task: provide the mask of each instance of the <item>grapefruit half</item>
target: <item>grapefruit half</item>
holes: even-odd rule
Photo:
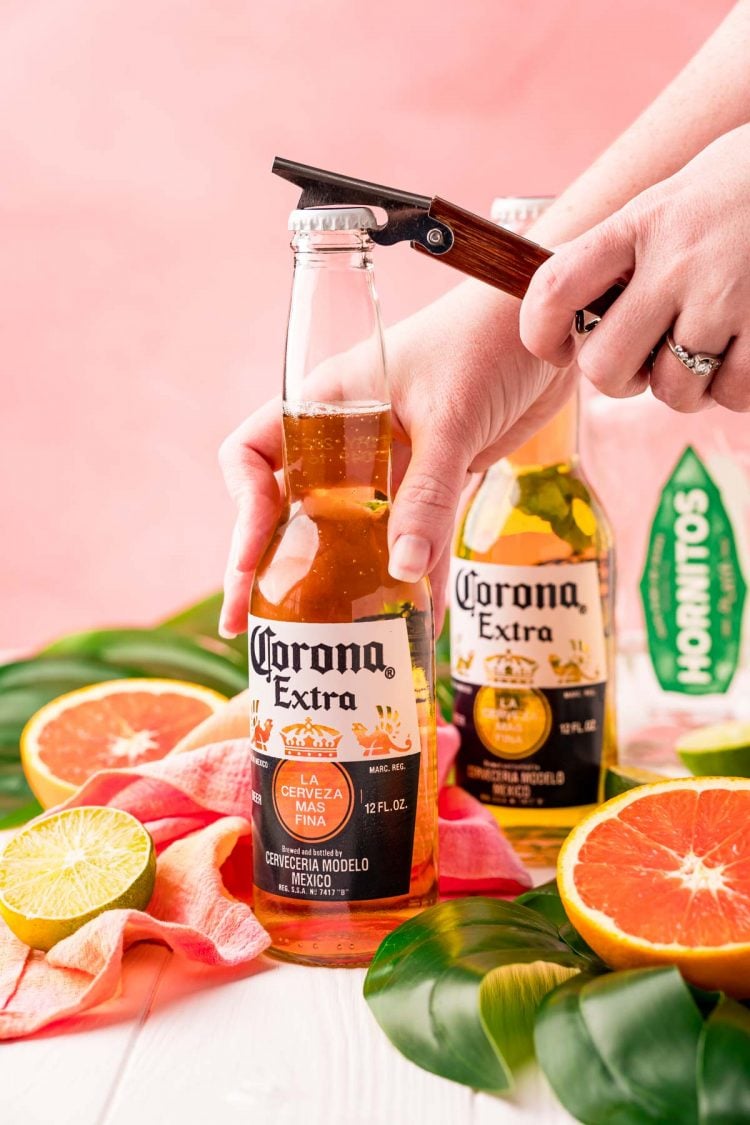
[[[676,964],[687,980],[706,989],[720,989],[737,998],[750,997],[750,779],[717,777],[676,779],[640,786],[609,801],[583,819],[563,844],[558,863],[558,886],[569,920],[604,961],[614,969],[663,964]]]
[[[28,722],[21,735],[21,761],[29,786],[45,809],[68,799],[93,773],[103,769],[139,766],[166,756],[187,733],[226,703],[226,698],[213,690],[195,684],[169,680],[147,679],[120,679],[96,684],[63,695],[42,707]]]

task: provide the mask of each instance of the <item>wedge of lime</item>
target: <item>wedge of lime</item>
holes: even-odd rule
[[[665,776],[655,772],[637,767],[623,766],[611,766],[606,771],[604,778],[604,800],[608,800],[640,785],[665,780]]]
[[[721,776],[750,777],[750,720],[735,720],[695,729],[680,737],[676,744],[676,751],[681,761],[694,776]]]
[[[156,860],[153,840],[141,823],[123,810],[101,807],[78,807],[51,814],[32,822],[13,836],[0,857],[0,913],[12,931],[27,945],[45,951],[106,910],[123,908],[141,910],[147,906],[154,889]]]

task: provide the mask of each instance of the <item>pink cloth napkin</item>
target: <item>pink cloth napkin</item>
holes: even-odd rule
[[[64,806],[109,805],[129,811],[144,823],[156,841],[158,857],[155,890],[147,912],[114,909],[101,914],[45,954],[27,949],[0,920],[0,1040],[24,1036],[111,998],[118,989],[124,952],[138,940],[159,941],[189,960],[211,966],[235,966],[251,961],[268,947],[270,939],[251,911],[251,746],[245,739],[219,742],[134,769],[102,771],[91,778]],[[439,730],[441,886],[442,893],[515,893],[532,883],[488,811],[462,790],[444,784],[459,743],[456,730],[444,725]]]

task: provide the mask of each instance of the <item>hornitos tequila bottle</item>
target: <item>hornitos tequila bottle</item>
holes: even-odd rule
[[[622,694],[639,701],[620,722],[621,753],[627,762],[661,773],[685,773],[673,750],[677,737],[692,727],[750,716],[750,619],[746,592],[750,579],[750,453],[746,416],[720,408],[694,414],[676,414],[648,392],[632,399],[611,401],[588,386],[584,399],[585,451],[613,519],[618,544],[618,632]],[[633,456],[633,434],[647,455]]]
[[[347,965],[367,963],[384,936],[399,923],[437,899],[436,747],[432,603],[428,582],[398,583],[388,573],[387,531],[390,502],[391,418],[367,229],[377,223],[368,209],[336,209],[294,211],[291,218],[295,267],[287,342],[283,412],[285,504],[281,519],[256,573],[250,604],[249,639],[254,757],[254,903],[257,916],[270,933],[276,955],[316,964]]]
[[[577,441],[577,401],[573,400],[538,434],[485,473],[461,515],[454,543],[451,578],[451,657],[454,691],[454,720],[462,736],[457,765],[457,781],[491,809],[528,863],[551,864],[564,834],[600,799],[603,768],[615,759],[612,535],[603,511],[580,469]],[[496,202],[493,217],[516,230],[533,219],[546,201],[521,199]]]

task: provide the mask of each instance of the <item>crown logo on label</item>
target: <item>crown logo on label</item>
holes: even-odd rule
[[[335,728],[316,723],[308,716],[304,722],[291,724],[281,729],[281,735],[287,756],[302,758],[335,758],[337,754],[337,749],[343,734]]]
[[[491,684],[497,684],[517,686],[529,686],[533,684],[534,677],[538,667],[538,663],[532,659],[513,653],[508,649],[504,654],[498,653],[486,658],[484,664],[487,677]]]

